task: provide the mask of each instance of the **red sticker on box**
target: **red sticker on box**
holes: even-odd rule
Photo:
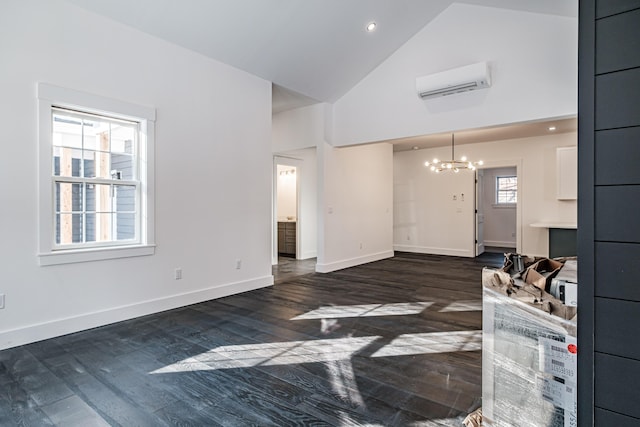
[[[573,344],[569,344],[567,347],[569,353],[573,354],[577,354],[577,345]]]

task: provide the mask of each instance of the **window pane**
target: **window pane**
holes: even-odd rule
[[[104,212],[109,213],[113,211],[112,204],[111,190],[111,185],[101,184],[87,184],[86,198],[87,212]]]
[[[82,167],[81,162],[82,151],[78,149],[74,149],[66,147],[54,147],[54,160],[53,164],[54,176],[79,177],[81,174]]]
[[[111,152],[116,153],[120,153],[133,154],[134,150],[133,144],[135,140],[135,136],[137,132],[137,126],[130,124],[122,124],[114,123],[112,126],[112,141]]]
[[[53,146],[61,146],[82,149],[82,123],[81,119],[68,115],[54,113],[53,116],[52,128],[53,134]]]
[[[83,214],[58,213],[56,216],[56,243],[61,244],[82,243],[83,239],[82,236],[83,218]]]
[[[77,212],[82,212],[83,208],[83,203],[82,184],[72,183],[56,183],[56,194],[55,200],[56,212],[66,213]]]
[[[86,118],[82,120],[84,125],[83,127],[84,135],[83,141],[85,150],[94,150],[107,152],[110,151],[110,123],[107,121],[103,121],[96,118]]]
[[[133,156],[128,154],[112,153],[111,156],[111,163],[112,167],[111,172],[114,179],[134,180],[138,177],[135,176]]]
[[[126,212],[136,212],[136,186],[131,186],[115,185],[115,211],[119,213]]]
[[[87,213],[85,216],[85,242],[96,242],[96,213]]]
[[[84,177],[91,178],[95,178],[93,177],[109,179],[111,176],[110,154],[106,152],[96,151],[90,151],[84,150],[84,158],[85,172]]]
[[[517,178],[515,177],[499,177],[498,180],[499,190],[516,190],[517,186]]]
[[[113,228],[112,220],[113,214],[111,213],[97,213],[93,215],[95,221],[91,229],[93,241],[98,242],[108,242],[113,240],[112,232]]]
[[[116,240],[128,240],[135,239],[136,219],[136,213],[117,213],[115,216],[117,233]]]

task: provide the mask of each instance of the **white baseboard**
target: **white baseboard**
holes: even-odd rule
[[[428,254],[441,255],[455,256],[464,257],[475,257],[475,253],[471,251],[467,250],[451,248],[445,248],[429,247],[409,245],[394,245],[394,250],[397,251]]]
[[[316,266],[316,272],[321,273],[327,273],[371,262],[393,257],[395,252],[391,251],[385,251],[377,253],[370,254],[359,257],[323,264],[317,263]]]
[[[27,344],[71,333],[89,329],[134,318],[219,298],[273,285],[274,277],[270,275],[244,281],[226,284],[196,291],[160,298],[75,316],[0,332],[0,350]]]
[[[299,259],[302,260],[313,258],[316,258],[317,256],[317,252],[315,251],[309,251],[307,252],[303,252]]]
[[[500,241],[484,240],[484,243],[483,241],[485,247],[489,246],[494,247],[511,247],[515,248],[516,246],[516,242],[514,241]]]

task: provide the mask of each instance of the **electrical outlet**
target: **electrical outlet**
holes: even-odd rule
[[[5,307],[5,294],[0,294],[0,309],[4,309]]]
[[[236,269],[241,269],[242,264],[242,260],[240,259],[236,259]]]
[[[174,273],[174,278],[175,280],[179,280],[182,279],[182,269],[180,268],[175,268]]]

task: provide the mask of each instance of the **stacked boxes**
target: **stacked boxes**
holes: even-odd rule
[[[484,268],[483,276],[483,425],[499,427],[505,426],[558,427],[577,426],[577,392],[576,388],[577,370],[577,328],[575,310],[561,309],[558,299],[539,287],[539,292],[527,287],[532,285],[529,280],[513,279],[506,271]],[[544,270],[553,270],[555,275],[559,266],[553,262]],[[539,282],[540,277],[531,276],[531,282],[544,283],[551,275]]]

